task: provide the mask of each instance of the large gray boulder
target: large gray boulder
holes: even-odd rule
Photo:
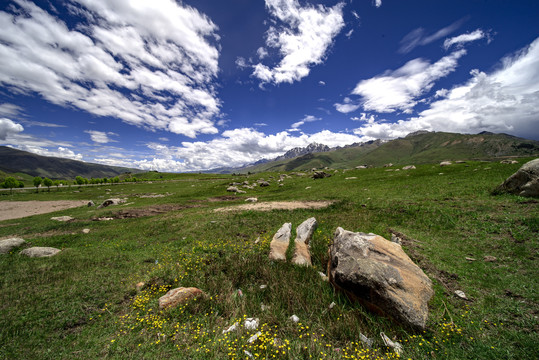
[[[8,239],[0,240],[0,254],[6,254],[8,253],[15,248],[19,247],[25,243],[25,240],[21,238],[10,238]]]
[[[333,242],[329,249],[328,276],[333,286],[347,294],[351,299],[359,301],[369,309],[381,315],[388,316],[404,326],[424,330],[428,316],[428,303],[434,293],[431,281],[415,263],[405,254],[400,245],[391,242],[378,235],[351,232],[338,227],[335,233]]]
[[[270,244],[270,251],[269,258],[272,260],[286,261],[286,252],[288,247],[291,234],[291,223],[285,223],[277,232],[274,236]]]
[[[526,163],[515,173],[505,180],[496,190],[499,192],[506,192],[515,194],[526,197],[539,197],[539,157]]]
[[[50,257],[56,255],[62,250],[50,247],[32,247],[24,250],[20,252],[21,255],[25,255],[29,257]]]
[[[309,249],[309,242],[312,236],[318,225],[316,220],[313,216],[305,221],[296,228],[296,232],[295,245],[294,255],[292,259],[292,263],[297,265],[308,266],[312,265],[310,252]]]

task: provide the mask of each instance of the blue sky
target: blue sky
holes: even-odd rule
[[[290,149],[317,141],[332,147],[376,139],[393,139],[418,130],[476,133],[483,131],[502,132],[539,141],[539,1],[460,0],[350,0],[346,1],[294,0],[193,0],[178,2],[171,0],[97,0],[33,1],[4,1],[0,6],[0,144],[40,154],[105,164],[163,171],[196,171],[225,166],[239,166],[265,158],[273,158]]]

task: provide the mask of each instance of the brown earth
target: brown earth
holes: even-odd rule
[[[88,201],[86,200],[63,200],[59,201],[0,201],[0,221],[21,218],[34,215],[48,213],[71,208],[87,205]]]

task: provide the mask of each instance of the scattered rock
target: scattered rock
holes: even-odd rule
[[[167,292],[164,296],[160,297],[159,302],[159,309],[173,308],[180,304],[186,303],[190,300],[204,295],[204,292],[198,288],[192,287],[187,288],[183,287],[179,287],[171,290]]]
[[[367,337],[361,333],[360,334],[360,340],[367,348],[371,348],[373,343],[373,339],[371,339]]]
[[[299,318],[298,316],[294,315],[293,315],[288,319],[295,323],[298,323],[300,319]]]
[[[296,231],[295,248],[294,255],[292,259],[292,263],[297,265],[301,265],[310,266],[312,265],[310,252],[308,246],[313,233],[317,227],[317,220],[313,217],[306,220],[301,224],[297,227]]]
[[[135,286],[137,291],[139,291],[144,287],[145,283],[144,282],[140,282],[135,285],[137,286]]]
[[[329,250],[329,259],[328,268],[330,282],[338,289],[342,290],[351,298],[359,301],[372,311],[382,315],[388,315],[403,325],[419,329],[425,329],[428,313],[428,302],[433,296],[432,282],[417,265],[413,263],[399,245],[391,242],[378,235],[350,232],[339,227],[336,231],[333,242]]]
[[[402,345],[398,342],[395,341],[395,342],[390,339],[382,332],[380,334],[381,338],[382,337],[384,344],[388,347],[392,348],[394,352],[398,354],[400,357],[401,353],[402,355],[403,349]]]
[[[107,221],[114,220],[114,218],[110,217],[102,217],[95,219],[98,221]]]
[[[50,257],[56,255],[62,250],[50,247],[31,247],[20,252],[21,255],[24,255],[30,257]]]
[[[464,292],[460,290],[456,290],[454,291],[455,295],[456,295],[460,298],[465,300],[469,300],[468,299]]]
[[[355,169],[366,169],[367,167],[367,165],[359,165],[361,166],[356,166]]]
[[[413,165],[407,165],[409,166],[405,166],[401,169],[406,170],[416,169],[417,168]]]
[[[25,240],[21,238],[7,238],[9,239],[0,240],[0,254],[6,254],[8,253],[15,248],[19,247],[24,244],[25,244]]]
[[[312,176],[313,179],[320,179],[328,177],[331,177],[331,174],[329,174],[323,171],[315,171],[313,175]]]
[[[497,258],[496,257],[487,255],[488,256],[484,256],[484,261],[487,262],[493,262],[497,261]]]
[[[285,254],[289,245],[289,242],[291,234],[291,223],[285,223],[277,232],[274,236],[270,244],[270,252],[269,257],[271,260],[275,260],[286,261],[286,256]]]
[[[458,160],[454,162],[457,164],[462,164],[467,162],[462,160]]]
[[[471,261],[476,261],[476,259],[474,258],[468,257],[464,258],[468,261],[473,262]]]
[[[244,200],[247,202],[256,202],[259,200],[255,197],[251,197]]]
[[[516,164],[519,162],[515,160],[503,160],[501,161],[500,162],[500,163],[505,164]]]
[[[497,192],[506,192],[526,197],[539,197],[539,157],[526,163],[515,173],[508,178],[500,185],[496,189]]]
[[[384,164],[383,167],[391,167],[394,165],[391,163],[387,163],[389,164]]]
[[[223,334],[225,334],[229,332],[236,331],[238,329],[239,323],[240,322],[236,322],[228,328],[222,331]]]
[[[107,207],[111,205],[116,205],[121,204],[126,202],[126,199],[112,198],[105,200],[102,204],[98,206],[98,208],[102,208]]]
[[[265,187],[270,186],[270,183],[266,181],[263,181],[259,183],[260,188],[261,187]]]
[[[89,201],[87,205],[89,207],[95,206],[95,203],[93,201]]]
[[[246,318],[244,322],[244,327],[248,330],[255,330],[258,328],[259,324],[259,319],[257,318]]]
[[[235,186],[230,186],[225,190],[228,192],[237,192],[239,191],[237,187]]]
[[[452,165],[452,162],[450,161],[444,161],[439,164],[439,165],[443,167],[443,166],[447,166]]]
[[[402,245],[402,239],[396,235],[392,233],[391,236],[391,242],[401,245]]]
[[[349,180],[353,180],[358,178],[356,177],[347,177],[344,179]]]
[[[311,189],[311,186],[308,186],[304,189]]]
[[[335,302],[331,302],[329,306],[328,305],[328,309],[330,309],[330,310],[334,308],[336,305],[336,303]]]
[[[247,192],[242,190],[237,190],[237,193],[240,194],[244,194]]]
[[[262,333],[259,330],[258,332],[251,336],[247,341],[249,344],[255,342]]]
[[[51,220],[53,220],[61,222],[66,222],[74,219],[73,217],[69,216],[61,216],[59,217],[51,217]]]
[[[82,233],[87,234],[90,232],[90,229],[86,228],[82,230]]]

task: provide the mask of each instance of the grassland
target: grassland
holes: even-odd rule
[[[73,187],[38,193],[31,191],[0,194],[0,200],[92,200],[97,203],[108,197],[128,198],[125,204],[102,209],[83,207],[59,212],[0,222],[0,237],[21,236],[33,246],[53,246],[64,250],[53,258],[33,259],[20,256],[17,251],[0,256],[0,359],[248,359],[252,358],[275,359],[392,359],[398,356],[381,342],[380,331],[404,345],[403,359],[535,359],[539,342],[537,242],[539,227],[538,201],[511,195],[492,196],[490,191],[529,159],[521,159],[518,165],[472,162],[441,168],[437,165],[419,165],[416,170],[392,172],[377,168],[335,173],[332,177],[318,180],[292,175],[281,188],[273,180],[270,187],[248,190],[248,194],[233,196],[225,191],[229,182],[278,178],[278,173],[237,176],[191,174],[178,176],[155,174],[152,182],[80,188]],[[408,240],[403,247],[433,280],[436,294],[430,304],[429,328],[423,333],[415,333],[368,312],[332,289],[317,273],[326,271],[327,247],[337,226],[353,231],[373,232],[389,238],[391,229],[405,234]],[[312,241],[313,268],[305,268],[268,261],[269,240],[284,222],[292,222],[293,228],[312,215],[320,222]],[[216,208],[240,204],[249,196],[259,197],[259,201],[332,200],[334,204],[322,210],[215,212]],[[196,286],[208,295],[182,307],[160,313],[157,301],[168,289],[180,286]],[[256,331],[240,326],[238,331],[223,334],[223,330],[247,317],[260,318],[259,339],[249,344],[248,340]],[[70,215],[76,220],[62,224],[51,220],[50,216]],[[370,350],[360,342],[360,333],[375,340]],[[457,289],[465,292],[470,301],[461,300],[452,293]],[[299,316],[299,324],[288,320],[291,315]],[[140,291],[134,287],[139,281],[146,284]],[[484,256],[494,256],[496,261],[484,262]],[[112,221],[94,221],[101,217],[113,217]],[[159,193],[165,197],[145,197]]]

